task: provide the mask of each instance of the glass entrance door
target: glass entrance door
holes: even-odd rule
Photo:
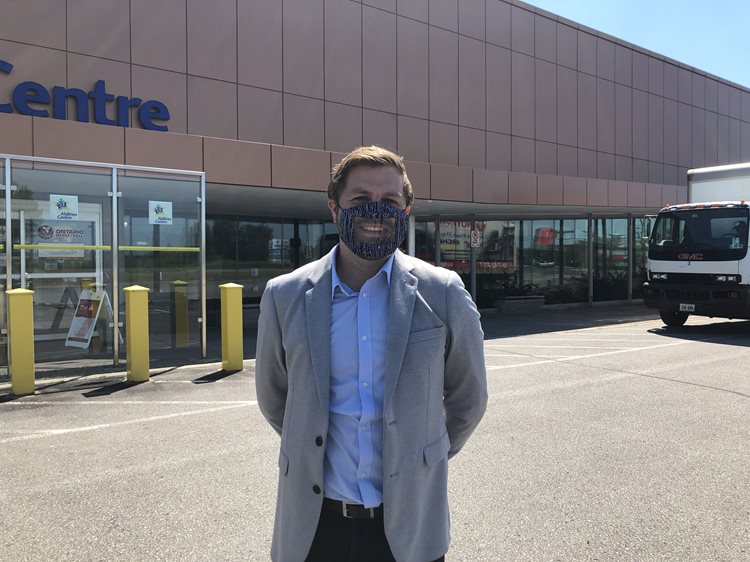
[[[136,284],[148,287],[151,355],[171,355],[178,363],[205,356],[205,333],[202,322],[205,315],[205,268],[203,227],[205,179],[203,173],[8,155],[0,155],[0,375],[7,371],[7,341],[8,337],[6,289],[21,288],[33,290],[34,349],[37,371],[71,371],[84,366],[116,364],[125,357],[124,335],[125,309],[123,288]]]
[[[12,287],[34,290],[33,305],[36,363],[65,362],[66,367],[73,367],[83,359],[111,359],[113,352],[113,321],[111,263],[111,170],[36,162],[13,161],[11,168],[11,235],[8,244],[12,259]]]
[[[199,358],[201,354],[201,305],[202,299],[201,276],[201,182],[199,177],[156,174],[126,170],[118,174],[118,256],[120,319],[125,322],[125,299],[123,289],[137,284],[149,289],[149,337],[151,354],[154,359],[173,359]],[[124,345],[120,350],[120,356],[124,358]]]

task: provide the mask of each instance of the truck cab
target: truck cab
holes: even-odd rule
[[[649,239],[648,254],[648,280],[643,286],[644,302],[649,308],[657,309],[666,326],[682,326],[690,314],[731,318],[750,318],[750,259],[748,255],[748,233],[749,211],[748,204],[741,200],[674,205],[663,208],[656,217]]]
[[[750,319],[750,257],[748,253],[748,206],[746,202],[750,197],[750,163],[744,163],[688,170],[687,178],[687,203],[666,206],[658,213],[649,237],[648,254],[648,278],[643,287],[644,301],[647,306],[658,310],[666,326],[682,326],[691,314],[703,316]]]

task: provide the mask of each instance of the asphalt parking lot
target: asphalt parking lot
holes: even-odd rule
[[[484,420],[463,451],[451,463],[452,546],[446,559],[465,561],[613,560],[738,561],[750,559],[750,322],[690,318],[684,330],[666,330],[656,315],[640,307],[596,307],[485,319],[490,404]],[[274,506],[279,440],[257,411],[252,360],[244,372],[228,375],[216,364],[153,371],[151,383],[124,385],[122,373],[67,380],[46,379],[36,396],[10,399],[7,385],[0,385],[0,560],[268,560]]]

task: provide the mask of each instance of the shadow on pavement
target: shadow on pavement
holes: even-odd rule
[[[82,396],[86,398],[93,398],[105,396],[109,396],[117,392],[131,388],[141,384],[146,381],[136,382],[121,381],[123,382],[119,382],[110,384],[106,384],[94,390],[88,392],[82,393]],[[80,386],[75,389],[80,391]]]
[[[193,384],[203,384],[215,382],[222,379],[241,371],[233,370],[220,370],[215,372],[208,374],[193,380]]]
[[[729,345],[750,347],[750,321],[717,321],[707,324],[690,325],[690,318],[687,324],[681,327],[662,327],[649,329],[649,332],[660,336],[678,339],[700,341],[704,341],[710,339],[722,338],[723,342]]]
[[[659,319],[658,312],[648,309],[643,304],[607,304],[609,305],[584,306],[572,308],[554,309],[544,309],[535,312],[512,314],[502,314],[492,310],[482,310],[482,324],[486,339],[502,338],[556,331],[573,330],[655,320]]]

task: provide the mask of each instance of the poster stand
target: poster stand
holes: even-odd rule
[[[114,323],[114,316],[113,311],[107,291],[99,291],[83,290],[80,295],[74,316],[71,322],[67,337],[64,345],[68,347],[88,348],[89,346],[103,307],[104,313],[108,324]],[[120,333],[120,338],[122,341],[122,336]]]

